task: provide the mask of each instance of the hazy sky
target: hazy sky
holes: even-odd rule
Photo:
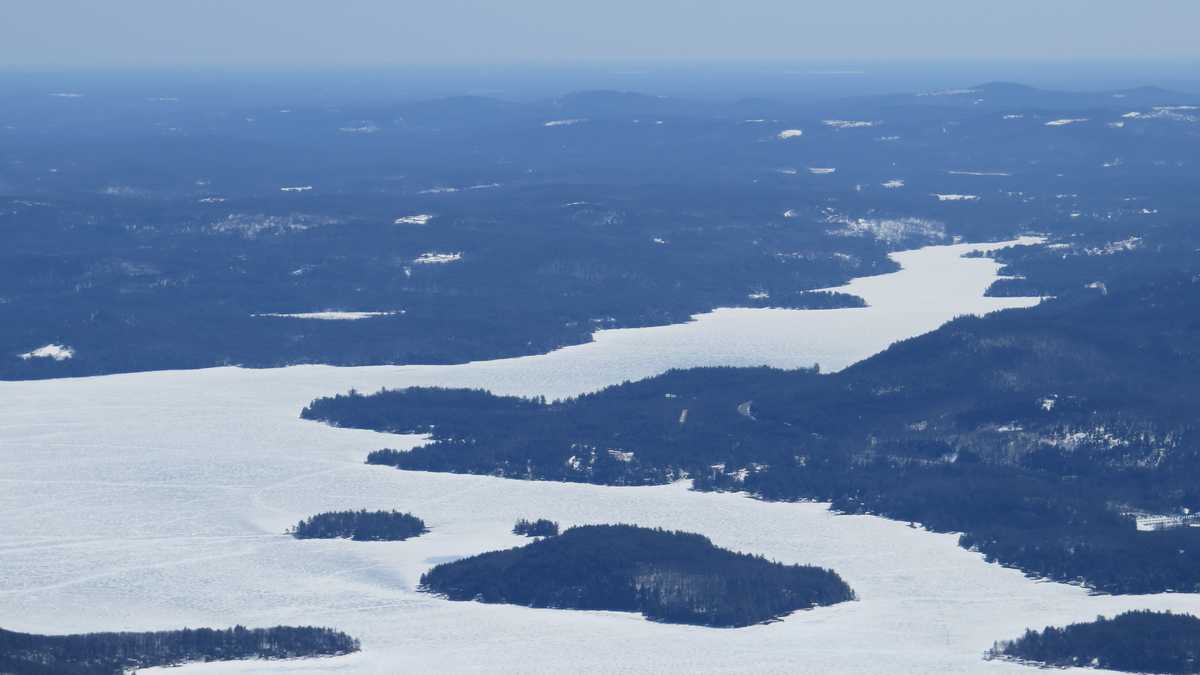
[[[0,67],[152,66],[348,66],[413,64],[556,63],[561,61],[862,60],[891,59],[1192,59],[1200,57],[1200,0],[762,0],[323,0],[0,0]]]

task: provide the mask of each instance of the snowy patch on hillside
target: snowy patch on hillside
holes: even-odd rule
[[[339,132],[354,134],[373,134],[381,131],[380,127],[373,123],[364,121],[365,122],[357,122],[351,125],[339,128]]]
[[[844,120],[835,119],[823,120],[824,125],[837,129],[843,129],[866,128],[873,127],[877,124],[872,121]]]
[[[1200,527],[1200,514],[1189,514],[1172,515],[1140,513],[1142,514],[1131,514],[1134,518],[1137,531],[1148,532],[1164,530],[1187,526],[1192,527]]]
[[[1130,440],[1114,433],[1102,425],[1092,428],[1075,430],[1065,429],[1052,435],[1043,437],[1040,439],[1043,444],[1067,450],[1075,450],[1081,447],[1105,447],[1111,449],[1130,445]]]
[[[403,216],[395,219],[393,224],[402,225],[426,225],[433,218],[433,214],[413,214],[415,215]]]
[[[404,314],[405,310],[377,311],[349,311],[325,310],[316,312],[288,313],[257,313],[250,316],[255,317],[305,319],[330,321],[341,320],[359,320],[377,317],[400,315]]]
[[[830,255],[830,258],[849,267],[858,267],[861,263],[861,259],[856,256],[842,252],[835,252]]]
[[[1122,115],[1123,119],[1134,120],[1163,120],[1194,123],[1200,122],[1200,116],[1192,113],[1200,108],[1196,106],[1156,106],[1148,112],[1132,112]]]
[[[222,220],[217,221],[204,228],[207,232],[217,234],[237,234],[245,238],[251,239],[265,235],[279,235],[291,232],[303,231],[317,227],[336,224],[340,221],[328,217],[299,214],[292,214],[284,216],[257,214],[229,214]]]
[[[609,456],[618,461],[627,463],[633,461],[635,453],[631,451],[623,451],[615,449],[608,449],[607,452]]]
[[[41,359],[51,359],[55,361],[64,361],[73,358],[75,352],[73,348],[64,345],[56,344],[48,344],[44,346],[18,355],[22,360]]]
[[[961,96],[979,93],[980,89],[960,88],[958,89],[948,89],[929,92],[923,92],[916,95],[919,97],[932,97],[955,96]]]
[[[451,194],[466,190],[481,190],[498,188],[502,184],[493,182],[494,183],[477,184],[464,187],[444,186],[437,186],[430,188],[420,190],[418,194]]]
[[[883,242],[893,244],[911,239],[934,240],[942,240],[946,239],[945,225],[939,222],[920,218],[872,219],[854,219],[845,218],[829,221],[842,225],[839,228],[828,230],[828,234],[836,236],[870,237]]]
[[[111,185],[104,188],[101,193],[107,196],[118,197],[137,197],[146,196],[148,193],[144,190],[130,186],[124,185]],[[57,169],[52,169],[51,172],[57,172]]]
[[[1142,237],[1132,236],[1123,240],[1111,242],[1099,247],[1092,247],[1085,249],[1085,253],[1090,256],[1114,255],[1114,254],[1132,251],[1142,247],[1143,242]]]
[[[462,259],[462,254],[459,252],[450,253],[424,252],[412,261],[417,264],[444,264],[458,261]]]

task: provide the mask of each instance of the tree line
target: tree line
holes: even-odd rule
[[[270,628],[249,629],[239,625],[228,629],[207,628],[152,632],[95,633],[68,635],[39,635],[0,630],[0,671],[36,675],[119,675],[132,669],[197,662],[251,659],[276,659],[340,655],[359,651],[359,641],[331,628],[278,626]]]
[[[297,539],[318,539],[349,538],[356,541],[398,541],[421,535],[428,530],[423,520],[410,514],[396,511],[379,511],[369,512],[365,509],[357,511],[324,512],[299,521],[289,533]]]
[[[1100,615],[1095,621],[1072,624],[1063,628],[1047,627],[1041,631],[1029,630],[1021,637],[1011,641],[997,643],[987,654],[992,658],[1007,658],[1054,667],[1089,667],[1137,673],[1183,674],[1200,672],[1200,619],[1190,615],[1145,611],[1130,611],[1110,619]]]
[[[552,537],[559,535],[559,523],[542,518],[532,521],[522,518],[517,521],[512,529],[512,533],[529,537]]]

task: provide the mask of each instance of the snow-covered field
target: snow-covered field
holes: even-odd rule
[[[998,270],[992,260],[960,258],[971,246],[957,244],[897,254],[903,272],[856,280],[843,289],[864,296],[870,308],[811,311],[732,309],[701,315],[692,323],[657,328],[601,331],[594,342],[539,356],[451,366],[343,368],[307,366],[267,370],[226,368],[0,384],[0,627],[48,633],[231,625],[316,624],[334,626],[362,639],[363,652],[346,657],[277,663],[247,662],[185,666],[187,672],[674,672],[903,673],[1028,671],[1025,667],[980,659],[993,640],[1018,636],[1024,628],[1093,618],[1097,614],[1144,607],[1200,611],[1200,596],[1091,597],[1075,586],[1034,582],[957,547],[954,536],[932,534],[879,518],[833,516],[820,504],[763,503],[740,495],[691,493],[685,485],[627,488],[520,481],[402,471],[362,464],[368,450],[410,446],[420,439],[329,427],[298,419],[299,408],[315,397],[346,390],[425,384],[486,387],[496,392],[564,396],[681,367],[709,364],[843,367],[906,337],[929,330],[955,315],[1033,304],[1035,299],[981,297]],[[522,542],[508,531],[518,517],[547,517],[564,523],[629,522],[703,532],[719,545],[836,569],[859,594],[859,601],[792,615],[780,623],[733,630],[654,624],[630,614],[544,610],[443,601],[414,591],[419,574],[437,562]],[[431,533],[405,542],[296,541],[281,533],[301,518],[324,510],[362,507],[410,511],[428,521]]]

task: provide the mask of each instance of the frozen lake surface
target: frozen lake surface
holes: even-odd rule
[[[691,493],[684,484],[632,489],[400,471],[363,464],[367,452],[382,447],[409,447],[420,440],[300,421],[298,411],[313,398],[346,390],[415,385],[472,386],[505,393],[562,397],[688,365],[847,366],[899,340],[930,330],[956,315],[1032,305],[1036,299],[982,297],[999,267],[988,259],[960,257],[978,246],[954,245],[898,253],[899,273],[855,280],[841,290],[863,296],[869,308],[813,311],[726,309],[675,326],[599,332],[594,342],[545,355],[460,365],[347,368],[308,366],[266,370],[226,368],[0,384],[0,627],[50,633],[232,625],[315,624],[339,628],[362,640],[363,652],[345,657],[289,662],[243,662],[185,666],[185,672],[696,672],[831,673],[1032,672],[1026,667],[980,659],[993,640],[1018,636],[1026,627],[1077,621],[1133,608],[1200,611],[1200,595],[1093,597],[1077,587],[1032,581],[955,546],[956,536],[931,534],[880,518],[832,515],[820,504],[763,503],[740,495]],[[779,623],[734,630],[655,624],[633,614],[545,610],[442,601],[413,590],[420,574],[437,562],[525,542],[508,531],[518,517],[548,517],[564,524],[624,522],[702,532],[721,546],[834,568],[856,590],[860,601],[794,614]],[[296,541],[280,533],[301,518],[324,510],[356,508],[409,510],[427,521],[431,533],[405,542]]]

